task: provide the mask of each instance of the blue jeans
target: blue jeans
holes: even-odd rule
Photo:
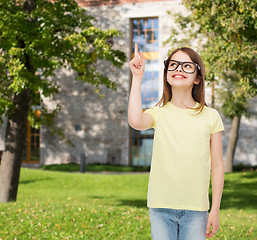
[[[151,232],[153,240],[204,240],[207,238],[203,235],[206,233],[206,229],[208,216],[208,211],[202,211],[180,210],[172,209],[154,208],[150,208],[149,212],[151,224]]]

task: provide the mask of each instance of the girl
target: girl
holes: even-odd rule
[[[150,175],[149,180],[147,205],[149,209],[152,239],[157,240],[202,240],[214,236],[219,227],[219,212],[224,180],[224,175],[222,145],[222,138],[223,124],[217,111],[206,106],[205,99],[204,65],[199,55],[193,50],[189,48],[179,48],[172,52],[164,63],[163,95],[158,104],[142,113],[141,88],[145,65],[143,54],[138,52],[138,47],[136,43],[134,57],[129,64],[133,76],[128,108],[128,120],[131,127],[138,130],[144,130],[155,127],[155,132]],[[209,189],[210,169],[212,178],[212,206],[208,216],[209,203],[208,194]]]

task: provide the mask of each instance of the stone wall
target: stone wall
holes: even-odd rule
[[[127,164],[128,160],[127,154],[128,150],[128,128],[126,118],[126,112],[127,92],[124,88],[120,88],[116,91],[102,87],[101,92],[106,96],[102,99],[94,92],[94,88],[88,84],[75,80],[76,73],[72,72],[60,71],[56,80],[60,86],[60,94],[54,99],[45,103],[46,105],[51,107],[52,104],[61,104],[62,108],[56,119],[56,126],[64,128],[66,137],[76,146],[73,147],[66,142],[61,140],[57,137],[52,137],[48,128],[41,127],[41,160],[43,164],[63,163],[74,162],[79,162],[81,154],[85,154],[87,158],[87,163],[100,163]]]

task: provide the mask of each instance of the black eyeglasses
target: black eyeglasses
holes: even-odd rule
[[[164,63],[164,67],[166,71],[175,71],[181,64],[182,70],[186,73],[193,74],[197,68],[200,72],[200,66],[198,64],[191,62],[181,62],[174,60],[165,60]]]

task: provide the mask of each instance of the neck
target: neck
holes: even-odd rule
[[[191,108],[195,106],[196,103],[192,96],[192,89],[188,89],[187,91],[183,90],[181,91],[177,89],[172,89],[172,99],[170,101],[172,104],[180,108],[185,108],[186,110],[189,106]]]

